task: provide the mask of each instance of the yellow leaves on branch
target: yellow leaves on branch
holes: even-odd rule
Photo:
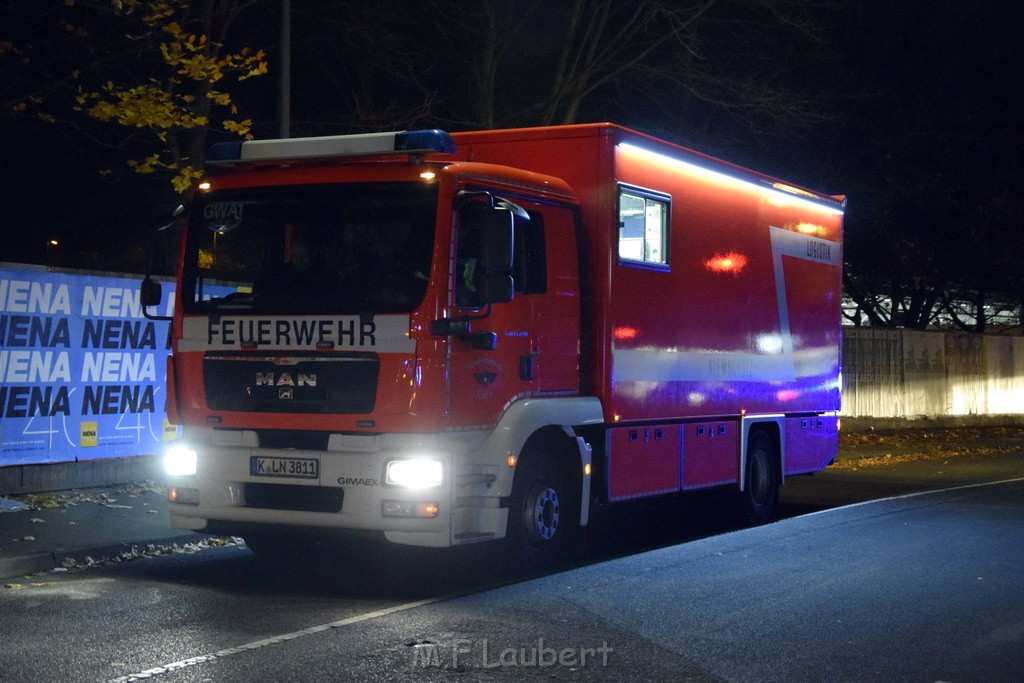
[[[77,98],[78,104],[83,105],[90,101],[97,101],[85,111],[92,117],[103,122],[115,121],[126,127],[157,129],[163,131],[179,128],[186,129],[208,125],[209,121],[208,117],[194,112],[183,104],[181,97],[177,98],[171,92],[153,85],[146,85],[129,88],[123,88],[108,81],[101,93],[80,94]]]
[[[161,53],[165,62],[175,70],[177,74],[197,82],[216,83],[228,72],[237,73],[237,80],[241,81],[251,77],[267,73],[265,54],[262,50],[252,53],[247,47],[235,53],[218,56],[215,51],[221,45],[212,43],[207,36],[192,34],[183,29],[177,21],[165,25],[161,30],[171,38],[161,44]]]
[[[178,173],[171,181],[172,185],[177,192],[182,193],[186,191],[191,187],[193,183],[199,180],[203,177],[203,170],[186,165],[177,167]]]
[[[247,58],[247,63],[250,64],[254,63],[256,65],[251,68],[243,75],[239,76],[238,80],[241,81],[256,76],[268,74],[268,66],[267,62],[263,60],[264,54],[262,50],[253,57],[251,59]]]
[[[189,0],[151,0],[143,6],[149,12],[141,18],[148,24],[156,23],[163,19],[171,17],[177,9],[188,5]],[[143,4],[140,0],[110,0],[111,7],[117,14],[131,14]]]
[[[128,160],[128,165],[141,174],[148,174],[155,171],[159,163],[159,154],[154,154],[141,161],[133,160]]]
[[[230,106],[232,102],[230,94],[225,92],[211,91],[205,95],[215,103],[222,106]]]
[[[248,139],[252,139],[252,135],[250,135],[250,130],[252,126],[252,119],[245,119],[247,120],[239,121],[225,120],[222,124],[225,130],[235,133]]]
[[[136,172],[142,174],[152,173],[159,169],[169,170],[176,174],[170,180],[176,192],[182,193],[186,191],[197,181],[203,177],[203,171],[186,163],[178,163],[172,162],[166,163],[162,161],[159,154],[154,154],[142,160],[129,160],[128,165]]]
[[[147,35],[159,42],[160,58],[166,68],[164,73],[142,85],[108,83],[98,90],[80,93],[77,98],[78,107],[94,119],[152,132],[158,142],[166,144],[170,138],[185,131],[211,125],[211,118],[220,119],[224,115],[214,116],[212,107],[226,107],[230,119],[221,121],[224,130],[252,140],[250,119],[238,120],[231,94],[223,89],[213,90],[210,86],[225,79],[239,81],[268,73],[265,51],[246,48],[230,53],[223,53],[224,46],[205,35],[189,32],[177,18],[188,15],[190,0],[109,0],[111,8],[121,17],[133,16],[144,25],[137,39]],[[184,164],[165,163],[158,154],[128,162],[137,173],[152,173],[158,170],[175,172],[171,183],[177,191],[184,192],[203,175],[201,170]]]

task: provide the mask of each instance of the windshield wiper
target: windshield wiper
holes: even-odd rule
[[[255,299],[255,295],[251,293],[239,292],[234,292],[223,297],[210,299],[206,303],[207,306],[217,311],[234,310],[253,310]]]

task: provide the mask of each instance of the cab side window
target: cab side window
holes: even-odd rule
[[[534,294],[547,292],[547,271],[543,214],[539,211],[527,211],[529,218],[516,216],[514,225],[513,262],[512,271],[515,294]],[[459,212],[456,257],[456,305],[461,308],[482,308],[485,304],[480,293],[481,214],[485,209],[483,204],[471,202],[464,205]]]
[[[457,239],[455,283],[456,305],[461,308],[481,308],[484,304],[480,291],[480,281],[481,273],[479,267],[481,260],[481,229],[482,205],[474,203],[467,203],[459,211]]]
[[[547,288],[547,268],[546,259],[544,217],[540,211],[528,211],[530,221],[515,220],[515,249],[513,263],[513,271],[516,293],[533,294],[545,293]]]

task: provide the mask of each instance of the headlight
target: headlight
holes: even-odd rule
[[[197,472],[197,455],[196,451],[182,444],[173,444],[165,451],[164,458],[164,467],[165,473],[169,476],[194,476]]]
[[[393,460],[387,463],[385,475],[385,484],[407,488],[416,489],[436,488],[442,485],[443,479],[443,466],[441,461],[427,458],[415,458],[417,459]]]

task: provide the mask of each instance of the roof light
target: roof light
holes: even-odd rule
[[[688,171],[730,185],[751,188],[763,192],[769,199],[782,203],[795,203],[820,209],[835,215],[843,215],[846,202],[829,197],[820,196],[785,184],[751,178],[742,178],[690,162],[680,158],[668,156],[630,143],[619,143],[619,148],[645,157],[650,160],[673,165]]]
[[[366,134],[217,143],[209,148],[205,163],[212,165],[229,165],[234,163],[294,159],[309,159],[367,155],[429,153],[427,152],[453,153],[457,150],[454,141],[444,130],[422,130]]]

